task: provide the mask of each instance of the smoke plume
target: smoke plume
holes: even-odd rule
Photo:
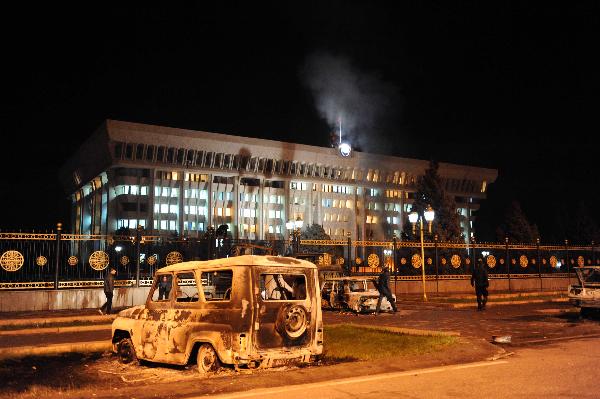
[[[301,72],[304,82],[312,92],[316,107],[320,114],[327,122],[332,132],[339,133],[339,119],[342,119],[342,133],[344,141],[350,141],[354,147],[358,147],[364,151],[376,151],[380,152],[386,148],[375,137],[385,129],[386,120],[391,118],[393,100],[396,96],[396,89],[393,84],[386,83],[373,74],[364,73],[351,64],[347,58],[321,52],[308,56]]]

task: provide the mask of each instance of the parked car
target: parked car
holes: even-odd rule
[[[600,309],[600,266],[586,266],[573,268],[576,272],[580,284],[569,285],[568,292],[569,301],[575,306],[580,308],[580,311],[583,317],[585,315],[594,309]]]
[[[208,261],[189,261],[168,266],[158,270],[145,304],[121,311],[112,324],[113,349],[124,362],[139,360],[182,365],[196,361],[199,372],[206,373],[217,370],[221,364],[254,368],[314,361],[323,352],[323,328],[317,269],[315,265],[307,261],[286,257],[246,255]],[[168,288],[159,286],[164,276],[168,282]]]
[[[377,302],[380,294],[376,287],[376,283],[377,279],[373,277],[342,277],[326,278],[323,283],[321,290],[321,302],[324,309],[331,309],[350,310],[359,313],[376,311]],[[392,307],[389,301],[384,297],[381,304],[381,311],[393,311]],[[394,300],[397,298],[393,294]]]

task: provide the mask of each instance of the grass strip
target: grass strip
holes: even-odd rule
[[[382,359],[382,358],[421,354],[440,350],[459,341],[456,336],[417,336],[380,329],[347,324],[325,327],[324,360],[339,361],[368,360]]]
[[[505,297],[494,297],[492,293],[488,298],[488,302],[500,302],[523,301],[537,301],[541,300],[543,301],[555,299],[565,298],[565,296],[539,296],[533,297],[529,296]],[[475,295],[471,298],[432,298],[430,301],[432,302],[445,303],[470,303],[476,301]]]

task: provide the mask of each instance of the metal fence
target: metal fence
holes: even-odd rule
[[[139,233],[135,236],[78,235],[63,234],[59,231],[52,233],[0,233],[0,290],[51,288],[101,287],[105,271],[109,267],[116,268],[118,285],[149,285],[156,270],[167,265],[183,261],[212,259],[245,254],[295,255],[299,253],[315,253],[315,263],[323,265],[338,264],[348,274],[378,274],[383,265],[388,265],[401,279],[412,279],[421,275],[422,252],[428,279],[443,279],[464,278],[471,273],[474,262],[481,258],[487,266],[490,273],[498,278],[517,278],[528,275],[561,276],[571,272],[573,267],[596,264],[597,256],[595,246],[543,245],[529,245],[509,243],[449,243],[433,241],[425,242],[422,249],[420,242],[392,241],[313,240],[302,240],[295,236],[293,242],[285,240],[256,241],[240,240],[210,236],[203,239],[189,239],[176,237],[144,236]]]

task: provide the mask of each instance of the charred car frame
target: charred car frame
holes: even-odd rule
[[[258,368],[313,361],[323,352],[323,330],[317,267],[310,262],[286,257],[245,255],[236,257],[206,261],[192,261],[171,265],[158,270],[145,305],[137,306],[121,311],[112,324],[113,349],[124,362],[139,360],[181,365],[195,362],[201,374],[214,371],[222,364]]]

